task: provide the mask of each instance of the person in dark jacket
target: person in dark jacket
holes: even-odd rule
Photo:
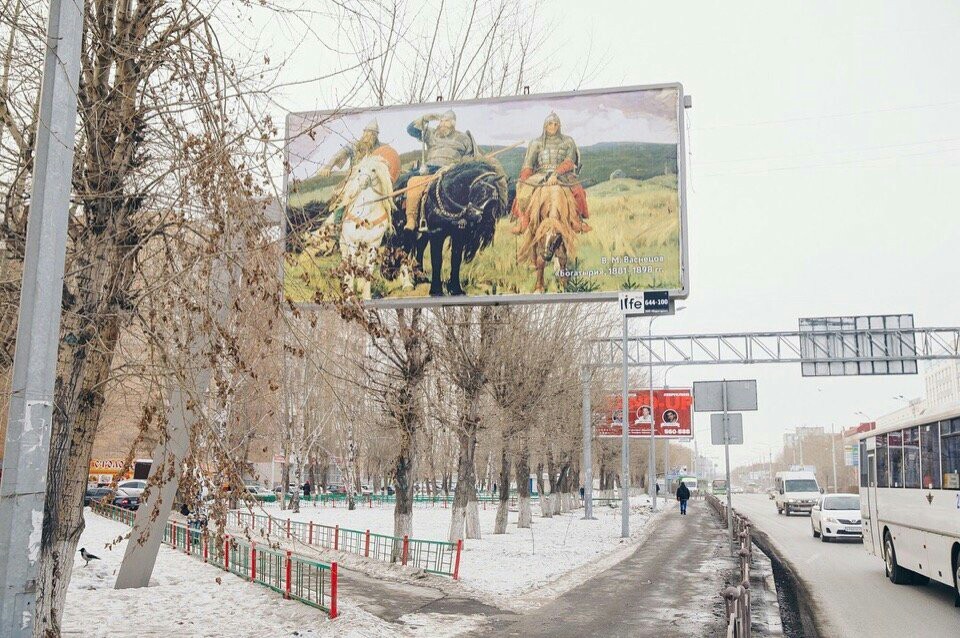
[[[680,511],[681,515],[686,515],[687,503],[690,497],[690,490],[682,481],[676,491],[676,497],[680,504]]]
[[[311,496],[312,487],[308,479],[303,485],[303,491],[305,500],[309,501]]]

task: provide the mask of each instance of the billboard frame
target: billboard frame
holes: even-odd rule
[[[680,228],[679,260],[681,288],[668,289],[670,299],[686,299],[690,293],[688,247],[687,202],[686,183],[687,179],[685,125],[685,111],[688,106],[682,83],[674,82],[545,93],[530,93],[519,95],[447,101],[428,102],[367,107],[287,112],[284,121],[284,167],[290,167],[289,144],[292,139],[290,132],[291,118],[312,116],[333,118],[352,115],[381,112],[396,107],[411,107],[421,105],[427,108],[441,104],[445,107],[491,104],[507,102],[531,101],[591,95],[624,93],[652,90],[673,89],[678,91],[677,189],[679,202]],[[512,305],[544,303],[593,302],[616,301],[622,290],[582,293],[531,293],[511,295],[420,297],[362,300],[364,307],[375,309],[444,307],[449,306]],[[287,199],[289,191],[289,171],[285,169],[283,177],[283,208],[280,244],[286,247],[287,229]],[[324,308],[336,302],[294,302],[299,308],[307,310]],[[281,261],[280,268],[281,275],[285,280],[285,264]],[[285,285],[283,295],[286,301]]]

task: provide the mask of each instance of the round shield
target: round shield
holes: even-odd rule
[[[397,179],[400,173],[400,168],[401,164],[399,154],[390,145],[381,145],[371,153],[384,159],[387,163],[392,181],[396,182]]]

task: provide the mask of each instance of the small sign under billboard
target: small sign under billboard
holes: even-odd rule
[[[692,398],[690,389],[685,388],[655,389],[653,407],[651,411],[649,390],[637,390],[631,391],[628,398],[631,421],[629,431],[630,437],[650,437],[651,413],[654,419],[654,438],[684,438],[693,436],[691,410]],[[601,437],[620,437],[622,433],[620,410],[622,399],[621,395],[609,395],[596,428],[596,436]]]
[[[378,306],[613,300],[620,291],[664,290],[676,298],[686,297],[688,286],[685,215],[684,95],[681,84],[656,85],[489,99],[289,114],[286,121],[286,188],[285,295],[295,303],[323,303],[354,294]]]

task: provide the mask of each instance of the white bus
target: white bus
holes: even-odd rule
[[[918,417],[904,424],[882,428],[860,435],[860,483],[864,546],[868,552],[884,559],[887,576],[894,584],[913,583],[922,584],[932,579],[953,587],[960,601],[958,585],[960,566],[960,409],[951,412]]]

